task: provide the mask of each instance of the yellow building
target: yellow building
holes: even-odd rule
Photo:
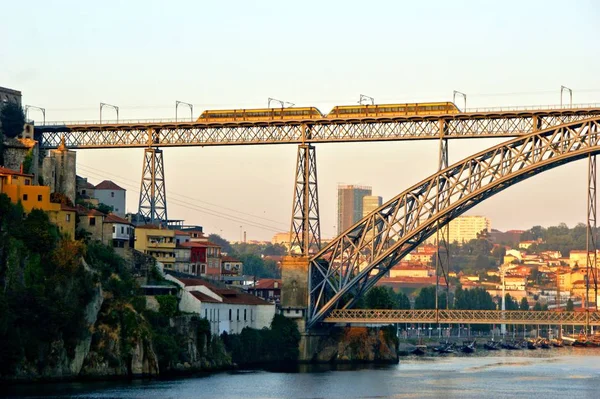
[[[176,243],[175,236],[175,230],[164,229],[156,225],[144,225],[135,227],[135,243],[134,248],[139,251],[152,256],[159,262],[163,263],[165,269],[174,269],[176,259],[175,254]]]
[[[7,195],[13,203],[21,203],[25,212],[28,213],[35,209],[39,209],[48,213],[50,221],[57,225],[60,232],[66,234],[72,238],[75,238],[75,221],[76,210],[67,206],[50,202],[50,187],[33,185],[34,177],[33,175],[23,173],[0,167],[0,192]]]

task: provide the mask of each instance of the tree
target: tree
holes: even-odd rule
[[[233,252],[232,249],[230,242],[223,238],[219,235],[215,234],[210,234],[208,237],[209,241],[210,241],[220,246],[222,251],[228,254],[230,254]]]
[[[396,294],[397,309],[409,310],[411,307],[410,301],[407,295],[400,291]]]
[[[569,311],[573,311],[574,309],[574,304],[571,298],[569,298],[566,305],[566,310]]]
[[[0,124],[2,127],[3,132],[6,137],[13,138],[19,135],[23,132],[25,121],[25,115],[22,108],[20,104],[11,102],[7,102],[9,103],[5,103],[0,111]]]
[[[420,290],[418,295],[415,300],[415,309],[435,309],[435,287],[425,287]],[[446,308],[444,307],[438,306],[441,308]]]
[[[514,300],[513,299],[511,295],[507,293],[505,296],[505,309],[508,310],[519,310],[519,304]]]
[[[542,311],[542,307],[540,303],[538,302],[540,301],[536,301],[536,302],[533,308],[534,311]]]
[[[523,297],[520,304],[520,310],[529,310],[529,305],[527,299],[524,297]]]
[[[382,286],[376,286],[371,289],[366,295],[365,302],[366,307],[372,309],[394,309],[398,308],[398,304],[396,300],[396,296],[391,288]]]
[[[65,195],[65,194],[58,192],[52,192],[50,196],[50,201],[53,203],[59,203],[66,206],[73,207],[74,205],[70,198]]]
[[[96,208],[99,212],[100,212],[107,215],[113,211],[113,207],[100,202]]]

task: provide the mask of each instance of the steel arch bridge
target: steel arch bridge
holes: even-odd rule
[[[589,119],[548,128],[521,136],[490,148],[465,159],[440,171],[398,195],[364,218],[330,243],[310,259],[307,322],[308,329],[320,322],[334,309],[347,309],[401,259],[443,225],[484,200],[510,186],[544,171],[580,159],[592,156],[600,152],[600,116]]]

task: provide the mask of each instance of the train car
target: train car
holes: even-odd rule
[[[208,110],[203,112],[197,120],[197,122],[229,122],[260,121],[287,120],[298,120],[323,118],[322,114],[316,107],[291,107],[289,108],[275,108],[253,109],[216,110]]]
[[[345,118],[368,117],[387,117],[402,116],[425,115],[438,115],[455,114],[461,112],[455,104],[451,102],[434,102],[430,103],[417,103],[395,104],[362,105],[340,106],[335,107],[327,114],[326,118]]]

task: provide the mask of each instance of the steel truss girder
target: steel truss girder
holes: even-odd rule
[[[309,144],[303,144],[298,147],[296,173],[294,187],[294,194],[290,236],[290,255],[309,256],[310,253],[315,253],[319,251],[321,246],[321,241],[318,196],[317,167],[316,158],[316,151],[315,147]]]
[[[354,225],[330,243],[311,259],[310,269],[308,322],[307,327],[312,327],[336,307],[349,308],[356,299],[370,288],[394,265],[428,237],[435,233],[437,224],[443,225],[487,198],[520,181],[560,165],[600,152],[599,139],[599,130],[600,117],[555,127],[516,138],[490,148],[456,163],[420,182],[392,199]],[[439,198],[446,198],[448,206],[438,209]]]
[[[587,252],[586,261],[586,309],[590,308],[590,302],[593,302],[596,309],[598,308],[597,300],[598,296],[597,268],[597,211],[597,199],[596,176],[597,168],[595,155],[590,154],[588,155],[587,198],[587,218],[586,241],[586,248]],[[593,301],[590,301],[590,290],[593,290]]]
[[[138,148],[152,146],[163,147],[225,145],[272,144],[294,143],[299,144],[325,142],[384,141],[426,139],[436,139],[441,135],[440,127],[445,126],[444,137],[451,138],[512,137],[600,115],[600,108],[568,109],[559,110],[469,113],[437,116],[420,116],[385,118],[363,118],[339,120],[326,118],[313,120],[226,123],[172,122],[159,123],[155,122],[136,123],[43,125],[35,127],[36,131],[42,134],[41,147],[49,149],[58,147],[63,136],[67,147],[72,149],[95,148]]]
[[[167,222],[167,203],[165,181],[163,155],[162,150],[155,148],[145,148],[144,155],[139,204],[138,213],[143,217],[151,224]]]
[[[446,301],[446,308],[448,308],[450,300],[449,295],[449,279],[448,274],[450,270],[449,232],[449,225],[440,225],[439,221],[436,230],[436,244],[437,248],[436,255],[436,278],[435,307],[439,310],[439,298],[440,294],[439,290],[440,276],[440,271],[444,279],[445,283]],[[448,167],[449,157],[448,140],[441,134],[439,144],[439,150],[438,171],[444,170]],[[443,187],[438,187],[438,191],[441,193],[437,202],[437,209],[438,211],[448,206],[449,198],[444,195],[445,191]],[[439,181],[443,184],[445,182]]]
[[[593,325],[600,326],[600,312],[574,312],[564,311],[560,312],[544,311],[513,311],[491,310],[447,310],[441,309],[437,311],[433,309],[427,310],[390,310],[368,309],[334,309],[323,321],[327,323],[359,323],[365,324],[419,323],[467,324],[491,324],[546,325]]]

